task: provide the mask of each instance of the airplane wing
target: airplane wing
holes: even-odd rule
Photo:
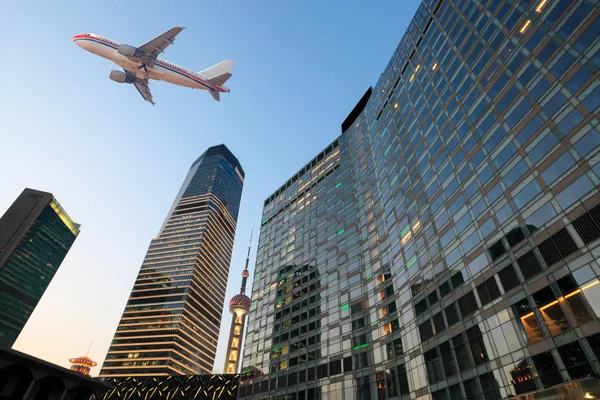
[[[145,100],[149,102],[153,105],[155,105],[148,83],[148,79],[136,79],[133,83],[136,88],[141,95]]]
[[[145,64],[152,68],[157,58],[160,53],[164,52],[165,49],[174,42],[175,38],[184,28],[182,27],[174,27],[169,30],[139,47],[146,55],[145,56],[146,60]]]

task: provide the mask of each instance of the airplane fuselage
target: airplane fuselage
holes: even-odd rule
[[[158,80],[181,86],[197,89],[220,92],[229,92],[229,89],[216,85],[211,85],[205,78],[198,74],[164,60],[157,59],[152,67],[148,66],[144,68],[141,62],[133,60],[126,56],[119,53],[118,50],[121,44],[96,34],[81,34],[73,36],[73,41],[82,48],[94,54],[112,61],[127,71],[134,74],[138,79],[149,79]]]

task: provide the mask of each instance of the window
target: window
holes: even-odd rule
[[[437,314],[433,316],[433,320],[435,331],[436,334],[440,334],[442,332],[446,329],[445,322],[443,317],[442,312],[438,312]]]
[[[488,251],[492,260],[493,261],[497,259],[503,255],[506,251],[501,239],[497,241],[497,242],[490,246]]]
[[[480,284],[477,288],[478,294],[481,302],[483,306],[489,303],[499,297],[500,297],[500,292],[494,277],[493,277]]]
[[[558,300],[549,286],[533,294],[532,296],[538,307],[541,315],[551,335],[557,335],[571,328],[562,309]]]
[[[526,297],[516,303],[512,307],[514,313],[520,323],[519,325],[524,338],[531,343],[535,343],[544,339],[544,336],[537,319]]]
[[[585,156],[591,151],[597,148],[600,144],[600,135],[596,129],[592,129],[584,136],[573,145],[577,151],[581,156]]]
[[[460,318],[459,319],[458,313],[457,313],[455,304],[453,303],[446,307],[444,310],[449,327],[450,326],[451,326],[457,322],[458,322]]]
[[[431,320],[429,320],[429,319],[419,325],[419,331],[421,338],[422,341],[426,341],[434,336],[434,332],[433,327]],[[391,326],[389,326],[387,330],[386,327],[391,324],[387,324],[387,325],[383,327],[383,334],[386,335],[391,332]]]
[[[470,359],[469,353],[465,343],[464,339],[461,334],[460,334],[455,337],[451,339],[452,345],[455,352],[458,365],[460,371],[464,371],[472,366]]]
[[[520,283],[512,264],[511,264],[506,267],[497,273],[501,282],[505,292],[509,291],[520,284]]]
[[[437,355],[437,348],[434,348],[424,353],[424,358],[426,366],[427,373],[430,383],[435,383],[444,380],[444,376],[441,358]]]
[[[520,394],[536,390],[537,388],[534,380],[533,373],[531,365],[527,360],[528,359],[524,359],[515,365],[515,368],[509,371],[512,377],[512,383],[516,394]]]
[[[479,365],[487,361],[488,361],[488,357],[481,331],[478,326],[474,326],[466,331],[469,342],[470,348],[476,365]]]
[[[461,314],[463,318],[477,311],[478,307],[475,297],[472,291],[470,291],[462,297],[458,299],[458,303]]]
[[[581,177],[571,184],[555,197],[563,209],[565,209],[585,195],[591,190],[595,187],[595,186],[586,175],[582,175]]]
[[[535,180],[532,180],[529,184],[513,197],[515,204],[520,208],[522,208],[539,193],[541,192],[541,188]]]
[[[577,341],[556,348],[572,380],[587,377],[592,369],[579,342]]]
[[[575,162],[568,152],[566,152],[560,157],[552,164],[545,170],[540,174],[544,180],[549,186],[556,182],[556,180],[575,164]]]
[[[543,386],[546,388],[563,382],[563,380],[551,352],[546,352],[539,354],[532,357],[534,364],[542,382]]]

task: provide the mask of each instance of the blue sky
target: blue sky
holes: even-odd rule
[[[374,85],[387,64],[420,2],[415,0],[377,1],[254,1],[230,0],[161,2],[144,0],[44,1],[38,0],[3,3],[1,30],[5,63],[0,63],[0,138],[3,150],[0,160],[0,212],[4,212],[25,187],[52,192],[73,219],[82,225],[81,233],[16,343],[14,348],[60,365],[69,366],[68,358],[84,354],[93,339],[90,356],[101,365],[151,238],[155,236],[192,162],[209,146],[225,143],[239,159],[246,173],[226,301],[238,291],[251,229],[259,231],[263,200],[341,133],[340,124],[370,85]],[[97,33],[121,43],[140,45],[175,25],[188,27],[162,57],[181,66],[198,71],[228,58],[237,62],[227,86],[232,90],[216,103],[207,93],[153,81],[149,83],[157,106],[145,102],[133,87],[108,80],[109,71],[119,67],[79,48],[70,39],[77,33]],[[221,372],[230,318],[225,310],[214,372]],[[251,263],[252,267],[258,239],[255,234]]]

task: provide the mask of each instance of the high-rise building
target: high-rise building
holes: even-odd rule
[[[242,282],[239,294],[236,295],[230,300],[229,307],[232,318],[226,356],[224,365],[226,374],[234,374],[238,373],[241,356],[241,352],[244,328],[245,328],[246,316],[251,304],[250,298],[246,294],[246,286],[249,275],[248,265],[249,265],[251,245],[252,241],[252,234],[251,234],[246,261],[245,267],[242,273]]]
[[[597,127],[600,101],[600,8],[596,0],[424,0],[377,84],[368,91],[342,125],[342,134],[265,200],[242,367],[240,398],[286,398],[373,399],[498,399],[563,384],[600,372],[600,260],[600,134]]]
[[[43,192],[26,188],[0,219],[0,347],[12,347],[79,233],[80,225],[72,221],[51,193]]]
[[[210,148],[193,163],[157,237],[152,240],[101,370],[100,377],[168,375],[191,375],[211,372],[215,356],[235,231],[244,178],[244,173],[237,159],[223,144]]]

